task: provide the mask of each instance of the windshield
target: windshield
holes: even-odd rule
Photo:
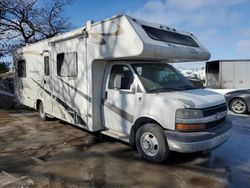
[[[195,89],[195,88],[190,81],[186,78],[174,68],[171,66],[167,64],[163,63],[142,63],[138,64],[132,64],[132,66],[138,76],[144,87],[146,91],[150,93],[157,92],[177,91],[184,90]]]

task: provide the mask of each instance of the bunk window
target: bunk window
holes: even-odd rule
[[[49,62],[49,57],[47,56],[45,57],[44,58],[44,73],[46,76],[50,75]]]
[[[77,67],[78,67],[77,58],[77,53],[75,52],[66,52],[68,53],[63,53],[57,54],[57,75],[63,77],[76,77],[78,72]]]
[[[155,40],[167,42],[172,43],[189,46],[195,47],[199,47],[197,43],[195,42],[191,36],[189,36],[173,32],[161,29],[156,28],[143,25],[142,26],[143,28],[150,38],[154,39]]]
[[[19,60],[17,63],[17,69],[18,77],[22,78],[25,77],[26,77],[26,61],[24,60]]]

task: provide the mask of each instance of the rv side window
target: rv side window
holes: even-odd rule
[[[50,74],[49,63],[49,57],[47,56],[45,57],[44,58],[44,73],[45,75],[49,75]]]
[[[114,89],[114,82],[117,75],[121,75],[121,87],[120,89],[126,90],[130,90],[130,87],[134,80],[134,78],[133,74],[130,70],[128,66],[122,65],[115,65],[111,67],[113,68],[112,69],[110,75],[108,87],[110,89]]]
[[[21,77],[26,77],[26,61],[24,60],[19,60],[17,63],[17,69],[18,77],[23,78]]]
[[[63,77],[76,77],[78,72],[77,69],[77,53],[75,52],[66,52],[68,53],[63,53],[57,54],[57,75]]]

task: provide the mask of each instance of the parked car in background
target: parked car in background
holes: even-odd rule
[[[225,94],[225,97],[228,103],[229,109],[235,113],[242,114],[248,113],[250,110],[250,91],[249,89],[247,90],[242,90],[232,91],[228,93]]]
[[[188,78],[194,78],[195,77],[193,71],[191,70],[180,70],[180,71],[182,74],[183,75]]]
[[[230,111],[231,111],[237,114],[244,114],[250,112],[250,89],[240,89],[242,90],[236,89],[223,89],[225,90],[217,89],[208,89],[213,91],[224,95],[226,99]]]

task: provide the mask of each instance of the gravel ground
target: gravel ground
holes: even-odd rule
[[[194,153],[196,154],[186,154],[172,153],[166,162],[162,164],[153,164],[141,159],[136,151],[132,151],[128,146],[116,140],[106,137],[101,141],[98,136],[92,134],[57,120],[41,121],[36,112],[23,108],[10,108],[2,106],[4,99],[0,96],[0,131],[0,187],[39,187],[62,188],[89,187],[202,187],[250,187],[250,117],[229,114],[233,121],[233,133],[229,140],[219,148],[208,154]]]

